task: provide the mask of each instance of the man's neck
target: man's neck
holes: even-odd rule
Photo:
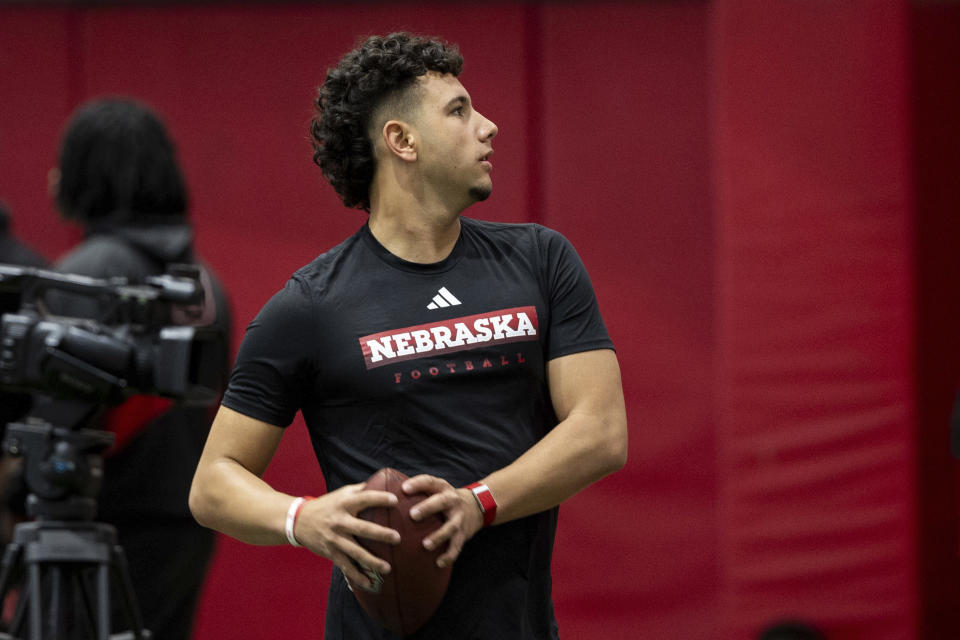
[[[424,264],[430,264],[442,261],[451,253],[459,237],[460,229],[459,213],[442,211],[429,211],[418,208],[400,208],[383,207],[370,210],[369,227],[374,238],[392,254],[409,262]]]
[[[409,262],[424,264],[430,264],[442,261],[452,252],[460,233],[460,213],[473,202],[464,197],[457,201],[452,201],[449,192],[435,188],[420,174],[417,165],[395,162],[379,170],[371,183],[369,228],[375,239],[392,254]]]

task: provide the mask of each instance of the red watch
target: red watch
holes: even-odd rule
[[[479,482],[475,482],[466,486],[473,494],[483,515],[483,527],[488,527],[493,523],[496,517],[497,508],[497,504],[488,486]]]

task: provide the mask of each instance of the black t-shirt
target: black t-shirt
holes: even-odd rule
[[[559,234],[539,225],[487,223],[461,217],[461,234],[450,256],[438,263],[423,265],[402,261],[379,244],[366,227],[295,273],[249,325],[223,402],[225,406],[270,424],[288,426],[298,409],[302,412],[329,490],[363,481],[386,465],[411,476],[428,472],[461,487],[507,465],[541,439],[557,422],[550,400],[545,365],[550,359],[582,351],[612,348],[587,273],[571,245]],[[444,604],[416,637],[478,639],[555,638],[556,627],[551,600],[550,562],[558,510],[554,509],[480,531],[466,546],[456,563]],[[333,639],[393,638],[365,616],[337,570],[331,584],[325,638]]]

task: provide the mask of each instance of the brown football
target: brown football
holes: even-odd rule
[[[398,531],[402,541],[395,546],[358,537],[359,543],[372,553],[390,564],[392,570],[387,576],[363,567],[364,572],[375,585],[373,589],[355,584],[348,580],[352,591],[365,611],[387,629],[403,635],[411,634],[425,624],[441,603],[450,580],[450,567],[438,568],[435,562],[447,547],[432,551],[426,550],[422,544],[424,538],[443,524],[442,516],[436,515],[417,522],[408,517],[410,509],[425,498],[427,494],[406,495],[400,486],[408,477],[395,469],[384,468],[372,475],[366,483],[365,489],[389,491],[398,497],[398,504],[392,508],[380,507],[366,509],[358,514],[361,518]]]

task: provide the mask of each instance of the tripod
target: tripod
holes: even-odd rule
[[[27,514],[36,520],[15,525],[12,543],[7,544],[0,572],[0,604],[4,600],[17,577],[24,578],[17,605],[7,633],[0,632],[0,640],[150,640],[152,636],[143,626],[123,550],[117,542],[116,530],[109,524],[94,522],[103,469],[101,452],[112,444],[113,434],[91,429],[58,427],[45,419],[54,416],[74,426],[85,423],[97,413],[97,406],[76,402],[53,400],[34,411],[24,423],[9,423],[3,445],[8,454],[24,457],[24,476],[29,493],[26,504]],[[130,631],[111,634],[111,583],[118,588],[124,615]]]

